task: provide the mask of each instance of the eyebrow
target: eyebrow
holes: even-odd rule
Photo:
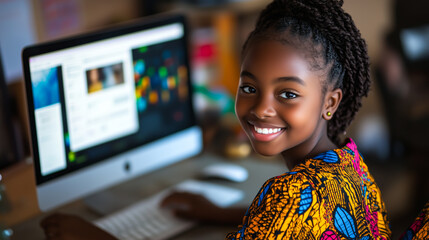
[[[291,81],[295,82],[304,86],[306,85],[304,81],[301,78],[293,76],[283,76],[285,77],[280,77],[275,79],[275,82]],[[245,70],[241,72],[240,76],[243,77],[247,77],[255,81],[257,81],[258,80],[256,76],[249,72]]]

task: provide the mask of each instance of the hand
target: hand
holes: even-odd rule
[[[89,239],[93,240],[100,239],[106,240],[117,239],[111,235],[103,230],[99,228],[87,221],[77,216],[65,214],[56,213],[42,220],[40,224],[43,229],[48,240],[73,240],[77,239],[84,240]]]
[[[175,192],[168,196],[161,202],[161,206],[171,209],[176,216],[182,218],[200,221],[211,222],[216,221],[216,217],[223,209],[215,205],[204,197],[204,196],[196,194],[184,192]]]
[[[197,194],[182,192],[175,192],[165,198],[161,203],[161,207],[166,207],[172,209],[175,215],[179,217],[198,221],[205,222],[220,224],[227,224],[236,225],[240,224],[246,209],[241,207],[231,208],[222,208],[215,205],[203,196]]]

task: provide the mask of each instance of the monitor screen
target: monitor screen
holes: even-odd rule
[[[159,16],[107,30],[25,48],[23,52],[23,62],[32,141],[32,150],[34,161],[39,205],[42,210],[50,209],[61,204],[144,173],[163,167],[198,153],[202,149],[201,131],[196,124],[192,103],[192,92],[187,47],[187,32],[184,18],[180,16]]]

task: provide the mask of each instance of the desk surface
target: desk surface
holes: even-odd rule
[[[103,192],[115,196],[115,202],[118,208],[124,207],[132,203],[140,200],[187,179],[193,179],[197,177],[200,169],[208,165],[219,162],[224,162],[225,160],[217,156],[206,153],[196,157],[177,163],[173,165],[139,177],[110,188]],[[221,180],[210,180],[210,182],[216,183],[244,190],[245,198],[235,205],[247,207],[253,199],[260,187],[268,178],[283,173],[286,169],[283,163],[277,159],[264,159],[257,157],[251,157],[241,160],[229,161],[244,166],[249,172],[249,179],[242,183],[234,183]],[[11,226],[14,232],[13,239],[44,239],[44,235],[42,230],[39,226],[40,220],[53,212],[46,213],[40,213],[30,219]],[[227,232],[236,230],[236,226],[225,226],[203,225],[202,224],[173,238],[175,239],[201,239],[202,235],[206,239],[223,239]],[[90,221],[102,217],[92,210],[85,204],[83,200],[77,200],[54,211],[75,214],[79,215]]]

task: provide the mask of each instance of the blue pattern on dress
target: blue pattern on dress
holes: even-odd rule
[[[349,239],[356,239],[357,237],[357,233],[354,219],[353,218],[345,209],[339,206],[334,210],[334,225],[336,229],[346,237]]]
[[[259,207],[262,202],[263,199],[267,193],[269,189],[272,184],[272,182],[271,182],[267,184],[261,193],[259,197],[258,203],[257,206]]]
[[[299,203],[299,207],[298,212],[300,214],[304,213],[311,205],[313,199],[312,198],[312,193],[311,195],[312,190],[310,186],[308,186],[308,187],[302,190],[301,191],[301,199]]]
[[[335,163],[339,162],[339,158],[337,153],[335,151],[331,150],[328,151],[323,153],[322,153],[316,156],[314,159],[321,160],[328,163]]]

